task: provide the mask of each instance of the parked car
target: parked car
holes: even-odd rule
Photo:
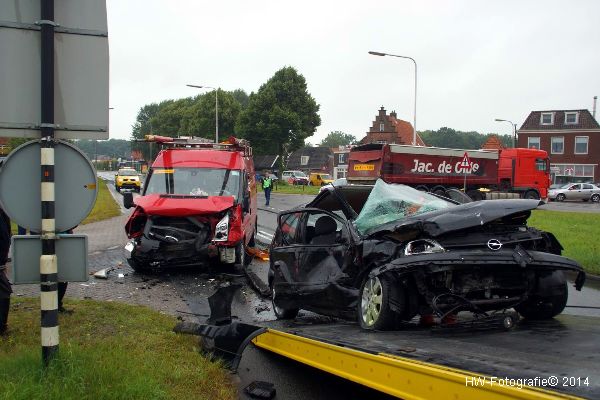
[[[320,190],[320,191],[327,190],[326,188],[329,186],[343,186],[348,184],[346,178],[339,178],[330,183],[321,187]]]
[[[557,189],[550,189],[548,193],[549,200],[555,200],[561,202],[566,200],[587,201],[600,202],[600,187],[589,183],[568,183]]]
[[[568,297],[567,283],[563,271],[574,271],[578,274],[574,285],[580,291],[585,280],[585,273],[577,262],[561,256],[562,247],[553,234],[526,225],[527,219],[540,202],[522,199],[477,201],[462,204],[405,186],[378,180],[374,186],[353,185],[327,186],[307,206],[279,213],[277,227],[270,249],[270,265],[268,283],[272,291],[273,310],[278,318],[293,318],[300,309],[348,319],[357,318],[362,328],[383,330],[397,328],[401,322],[411,320],[414,316],[434,313],[441,317],[462,311],[478,313],[513,308],[527,319],[548,319],[562,312]]]
[[[323,186],[327,184],[329,184],[333,182],[333,178],[328,174],[324,173],[312,172],[309,177],[309,184],[315,186]]]
[[[126,233],[131,240],[126,247],[128,263],[136,272],[152,268],[180,266],[236,265],[240,266],[249,264],[253,260],[247,249],[254,246],[257,216],[256,187],[251,148],[246,142],[231,138],[225,143],[214,144],[154,136],[154,140],[169,147],[162,150],[154,161],[147,177],[142,195],[133,200],[131,192],[124,195],[124,205],[128,208],[135,207],[125,227]]]
[[[132,168],[123,168],[118,170],[115,176],[115,189],[119,192],[123,189],[131,189],[139,193],[140,192],[141,184],[140,176],[136,170]]]
[[[288,171],[283,171],[282,176],[282,180],[286,181],[288,184],[295,185],[309,185],[309,178],[304,172],[295,170],[286,170]]]

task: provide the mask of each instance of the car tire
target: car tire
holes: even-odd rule
[[[391,309],[391,299],[399,297],[396,291],[400,289],[391,283],[391,279],[384,274],[373,277],[367,276],[360,288],[357,308],[358,320],[360,325],[363,329],[374,330],[391,330],[397,328],[399,320],[399,315]]]
[[[537,292],[525,301],[513,308],[526,319],[535,320],[543,320],[550,319],[559,314],[564,310],[568,299],[568,288],[566,279],[562,271],[555,271],[544,276],[538,277],[537,288]]]
[[[566,196],[564,194],[560,193],[556,196],[556,201],[559,202],[563,202],[566,198]]]
[[[591,197],[591,201],[596,203],[600,202],[600,194],[593,194]]]
[[[273,284],[271,284],[272,302],[272,308],[275,315],[278,319],[294,319],[297,315],[300,309],[296,308],[290,309],[285,309],[276,305],[276,292]]]

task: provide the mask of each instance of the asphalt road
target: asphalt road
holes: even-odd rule
[[[241,399],[251,398],[243,393],[243,388],[253,381],[260,380],[273,383],[277,390],[277,398],[286,399],[333,399],[366,398],[383,399],[387,396],[364,387],[344,380],[252,346],[247,346],[238,370],[237,379]],[[218,287],[237,282],[244,285],[234,298],[232,305],[232,315],[244,322],[259,324],[274,320],[270,299],[261,297],[248,283],[244,277],[218,273],[200,273],[186,270],[169,272],[162,276],[185,301],[199,322],[203,322],[210,312],[207,299]],[[265,207],[263,194],[259,191],[258,200],[258,221],[257,238],[263,244],[270,243],[276,226],[277,213],[308,203],[315,196],[272,194],[270,207]],[[589,280],[581,293],[570,287],[569,300],[565,313],[577,315],[585,315],[600,316],[600,309],[578,307],[600,307],[600,281]],[[550,203],[542,208],[570,211],[578,211],[594,209],[597,204],[583,203]],[[254,259],[250,267],[265,283],[269,263]],[[114,172],[99,172],[99,176],[111,182],[114,178]],[[108,185],[113,195],[122,206],[122,196],[114,190],[114,185]]]

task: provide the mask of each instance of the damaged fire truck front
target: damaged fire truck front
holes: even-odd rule
[[[205,265],[213,263],[247,265],[252,258],[247,249],[253,246],[256,229],[256,187],[251,148],[247,142],[233,138],[218,144],[202,139],[178,139],[150,135],[147,140],[157,142],[166,147],[158,155],[149,172],[142,195],[134,200],[131,193],[124,193],[124,203],[127,208],[136,207],[124,228],[131,241],[126,246],[129,264],[136,271],[169,266]]]

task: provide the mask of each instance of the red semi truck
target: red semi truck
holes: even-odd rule
[[[468,150],[389,144],[368,144],[353,148],[350,152],[347,180],[351,183],[373,183],[378,177],[390,183],[399,183],[412,186],[420,190],[428,191],[438,194],[443,194],[447,188],[466,188],[466,193],[474,200],[514,197],[533,199],[546,199],[550,182],[549,159],[546,151],[534,149],[516,148],[497,150]]]

